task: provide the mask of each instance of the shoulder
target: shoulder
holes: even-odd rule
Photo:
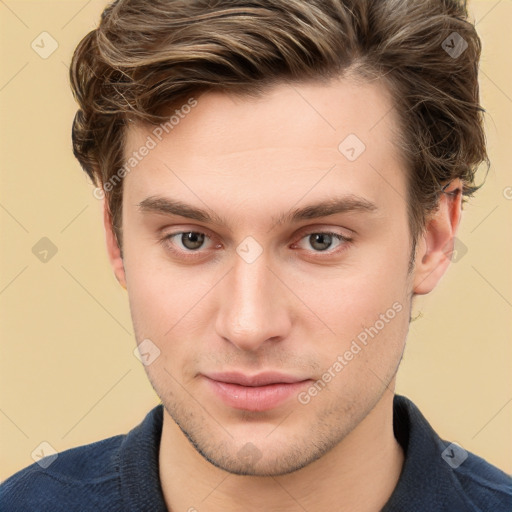
[[[119,474],[119,449],[126,435],[118,435],[104,440],[70,449],[59,453],[55,456],[46,457],[14,474],[0,485],[0,500],[2,512],[12,512],[32,510],[54,512],[79,510],[83,511],[104,509],[117,510],[116,504],[108,502],[115,499],[115,491]]]
[[[0,508],[2,512],[25,512],[33,509],[39,512],[89,512],[101,510],[112,512],[124,512],[128,510],[145,510],[149,502],[151,510],[165,510],[158,477],[158,451],[162,424],[163,406],[159,405],[150,411],[141,423],[127,433],[57,453],[54,458],[46,457],[13,475],[0,485]]]
[[[465,452],[463,461],[457,468],[453,469],[453,476],[457,481],[460,486],[460,491],[465,500],[472,506],[471,510],[486,512],[508,512],[512,511],[512,477],[473,453]],[[447,448],[448,451],[450,444]]]
[[[512,477],[473,453],[467,451],[456,443],[452,443],[441,438],[414,404],[408,399],[397,394],[394,398],[394,426],[395,436],[404,450],[405,458],[403,470],[396,488],[384,511],[389,512],[399,512],[413,510],[430,510],[440,512],[512,512]]]

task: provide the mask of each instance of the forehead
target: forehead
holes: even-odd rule
[[[213,187],[219,197],[235,202],[263,196],[283,199],[283,192],[294,202],[306,194],[324,194],[340,184],[346,193],[369,194],[369,200],[376,199],[381,188],[395,188],[394,194],[405,191],[403,167],[400,162],[400,155],[394,143],[398,134],[395,110],[388,90],[382,82],[363,83],[337,78],[327,83],[281,84],[273,87],[260,97],[241,97],[218,92],[208,92],[190,99],[169,112],[169,121],[159,126],[131,125],[127,131],[125,154],[127,160],[149,143],[152,147],[125,178],[126,194],[153,195],[178,190],[197,203],[198,197],[211,196]]]
[[[361,79],[338,78],[325,82],[283,83],[269,87],[259,98],[212,91],[197,96],[192,94],[180,103],[176,103],[168,110],[168,121],[157,127],[135,123],[128,126],[126,144],[128,151],[149,133],[156,131],[155,138],[161,138],[172,133],[175,140],[183,144],[201,142],[201,147],[196,146],[194,153],[206,151],[210,154],[215,150],[225,151],[217,144],[220,137],[235,150],[240,146],[245,150],[249,149],[248,140],[239,138],[243,132],[256,129],[254,143],[262,141],[262,127],[268,136],[265,142],[278,143],[282,140],[293,138],[298,142],[306,136],[312,146],[318,142],[335,144],[344,133],[354,133],[362,138],[371,134],[372,142],[379,142],[383,134],[396,125],[394,106],[388,87],[382,79],[366,83]],[[198,125],[203,125],[206,129],[197,131]],[[209,129],[216,130],[206,134]]]

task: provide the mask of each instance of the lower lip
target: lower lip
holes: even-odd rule
[[[221,382],[206,378],[205,380],[216,395],[227,405],[233,408],[238,409],[256,412],[266,411],[274,408],[280,405],[293,396],[297,396],[301,389],[310,382],[309,380],[292,383],[279,383],[253,387],[245,386],[229,383]]]

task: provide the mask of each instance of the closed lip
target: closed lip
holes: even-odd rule
[[[291,384],[305,381],[310,379],[290,375],[272,371],[268,371],[253,375],[249,375],[239,372],[230,372],[212,373],[204,374],[205,377],[214,381],[243,386],[252,387],[265,386],[275,384]]]

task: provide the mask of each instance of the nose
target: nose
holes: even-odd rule
[[[275,342],[286,338],[290,331],[292,323],[289,310],[286,301],[286,292],[279,280],[269,268],[266,258],[262,254],[257,260],[250,263],[235,255],[234,267],[222,282],[220,301],[216,323],[217,334],[234,345],[241,350],[248,351],[256,351],[266,342]]]

